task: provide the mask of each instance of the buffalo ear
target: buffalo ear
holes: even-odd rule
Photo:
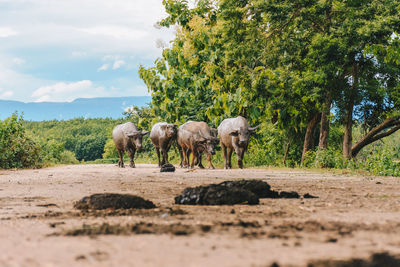
[[[141,135],[143,136],[149,133],[149,131],[141,131]]]
[[[238,130],[234,131],[232,131],[232,132],[228,134],[231,136],[238,136],[239,134]]]

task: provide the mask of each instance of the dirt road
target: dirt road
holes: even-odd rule
[[[304,266],[315,260],[360,258],[367,259],[374,253],[387,252],[396,257],[400,254],[400,178],[349,176],[301,171],[260,169],[228,170],[193,170],[179,169],[174,173],[160,173],[156,165],[139,165],[135,168],[120,169],[114,165],[82,165],[66,166],[36,170],[0,171],[0,266],[271,266],[274,262],[281,266]],[[274,190],[296,191],[301,195],[308,193],[320,197],[313,199],[261,199],[260,205],[210,206],[197,206],[175,205],[174,198],[186,187],[244,178],[261,179],[269,183]],[[130,210],[123,212],[109,211],[83,213],[73,208],[73,203],[85,196],[102,192],[129,193],[143,197],[154,202],[158,208],[149,210]]]

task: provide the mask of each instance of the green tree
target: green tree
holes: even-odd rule
[[[360,123],[371,122],[378,126],[389,118],[397,120],[393,112],[397,110],[398,82],[398,70],[388,63],[388,55],[395,59],[397,52],[393,44],[385,48],[399,28],[399,3],[391,0],[327,1],[296,0],[292,1],[234,0],[199,0],[192,9],[185,0],[163,0],[168,16],[159,24],[168,27],[175,24],[178,28],[176,37],[152,68],[141,67],[139,72],[152,94],[154,114],[171,122],[191,119],[204,120],[216,125],[225,118],[240,115],[247,117],[251,123],[272,122],[280,133],[287,138],[286,150],[302,148],[302,158],[319,142],[320,149],[326,149],[329,130],[329,119],[340,120],[345,126],[343,145],[343,153],[345,157],[355,156],[358,145],[352,149],[352,131],[355,113],[368,108],[367,116],[356,116]],[[394,132],[397,124],[384,124],[372,140]],[[366,52],[369,48],[386,52],[386,57]],[[320,135],[318,140],[315,133],[320,123]],[[335,114],[330,113],[333,105],[336,109]]]
[[[41,159],[40,155],[41,151],[40,146],[27,136],[23,123],[22,117],[15,113],[4,121],[0,121],[0,168],[10,169],[11,168],[16,168],[41,167]]]

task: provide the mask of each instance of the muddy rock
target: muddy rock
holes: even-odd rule
[[[380,266],[391,267],[400,266],[400,258],[390,255],[386,253],[376,253],[371,256],[369,260],[358,259],[342,260],[326,260],[312,261],[306,266],[311,267],[350,267],[354,266],[367,267],[376,267]]]
[[[214,184],[206,186],[200,186],[192,188],[185,188],[181,195],[175,197],[175,204],[198,205],[231,205],[243,203],[247,203],[251,205],[258,204],[259,200],[258,196],[252,192],[238,187],[227,187],[223,185],[218,184]]]
[[[103,193],[101,194],[94,194],[90,196],[87,196],[76,202],[73,206],[77,209],[84,210],[92,209],[92,210],[115,209],[150,209],[156,207],[153,202],[149,201],[137,196],[126,194]]]
[[[260,196],[267,195],[270,190],[270,186],[265,182],[257,180],[242,180],[238,181],[226,181],[219,184],[213,184],[205,186],[200,186],[192,188],[185,188],[181,195],[175,197],[175,204],[200,205],[231,205],[245,203],[252,205],[259,204],[259,200]]]
[[[293,191],[290,192],[282,191],[279,194],[279,198],[300,198],[300,196],[297,192]]]
[[[163,165],[162,166],[160,170],[160,172],[175,172],[175,168],[172,164],[168,163]]]
[[[259,180],[240,180],[236,181],[226,181],[219,184],[220,185],[229,188],[237,187],[245,190],[249,190],[260,198],[273,198],[278,196],[278,193],[272,190],[271,191],[271,186],[267,183],[263,181]]]
[[[304,194],[303,198],[318,198],[318,196],[315,196],[308,193],[307,193],[305,194]]]
[[[300,198],[300,196],[297,192],[293,191],[288,192],[284,191],[279,192],[272,190],[269,184],[263,181],[254,179],[252,180],[247,180],[227,181],[217,184],[213,184],[184,189],[181,195],[175,197],[175,204],[200,205],[231,205],[245,203],[252,205],[259,203],[259,198]],[[315,197],[307,193],[304,197],[313,198]]]

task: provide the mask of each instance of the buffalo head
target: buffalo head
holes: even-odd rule
[[[135,131],[126,134],[129,139],[129,142],[135,145],[135,146],[137,150],[141,150],[142,148],[142,140],[143,136],[149,133],[148,131]]]

